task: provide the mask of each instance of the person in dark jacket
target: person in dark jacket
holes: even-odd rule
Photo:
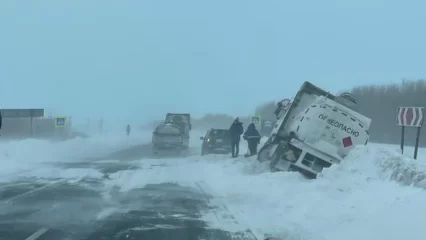
[[[130,134],[131,129],[130,125],[127,125],[126,130],[127,136],[131,135]]]
[[[245,156],[249,157],[247,156],[252,156],[257,154],[257,147],[260,142],[261,136],[259,132],[256,128],[253,122],[250,124],[249,124],[243,136],[244,139],[247,140],[248,144],[249,151],[250,153]]]
[[[232,124],[229,129],[230,137],[231,141],[232,153],[232,157],[236,158],[239,154],[239,146],[241,135],[244,131],[242,124],[239,120],[239,118],[237,117]]]

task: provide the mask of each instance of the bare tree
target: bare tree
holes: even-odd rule
[[[401,130],[396,124],[396,115],[397,107],[402,106],[423,106],[426,102],[426,84],[425,80],[416,80],[416,81],[404,79],[399,85],[395,84],[363,86],[353,88],[351,92],[358,100],[358,107],[359,111],[372,119],[372,123],[370,129],[371,141],[385,143],[397,144],[400,140]],[[411,128],[406,128],[406,143],[412,145],[415,141],[415,129]],[[420,144],[425,142],[426,133],[423,132],[420,139]]]

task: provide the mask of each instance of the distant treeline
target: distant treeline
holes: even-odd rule
[[[401,84],[376,85],[356,87],[351,90],[351,92],[357,100],[358,104],[358,111],[372,119],[372,123],[370,127],[370,138],[372,142],[391,143],[396,144],[400,143],[401,133],[401,127],[396,125],[396,115],[397,107],[401,106],[414,107],[424,107],[426,104],[426,80],[403,80]],[[405,144],[415,145],[416,128],[406,128],[405,133]],[[420,145],[425,145],[426,141],[426,131],[422,131],[420,139]]]

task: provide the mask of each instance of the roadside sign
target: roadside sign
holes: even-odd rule
[[[417,132],[415,148],[414,153],[414,159],[418,158],[417,157],[418,147],[419,143],[420,131],[423,123],[424,117],[424,107],[398,107],[397,110],[397,122],[396,120],[397,125],[402,127],[401,132],[401,151],[403,154],[404,147],[404,143],[405,127],[415,127],[417,128]]]
[[[397,125],[401,126],[414,127],[421,127],[423,122],[423,114],[424,108],[422,107],[398,107],[397,120]]]
[[[0,109],[2,117],[6,118],[10,118],[29,117],[27,118],[36,117],[44,117],[44,109]]]
[[[44,109],[0,109],[0,127],[1,129],[2,122],[2,118],[30,118],[30,134],[33,135],[33,118],[40,117],[44,117]]]
[[[56,117],[55,120],[55,127],[59,128],[62,127],[66,127],[67,123],[67,118],[65,117]]]

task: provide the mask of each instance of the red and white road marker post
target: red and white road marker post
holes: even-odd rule
[[[401,150],[403,154],[404,146],[404,141],[405,127],[416,127],[417,129],[416,143],[415,144],[414,159],[418,158],[417,157],[418,148],[421,128],[423,123],[424,115],[424,107],[398,107],[397,110],[397,125],[402,127],[401,136]]]

